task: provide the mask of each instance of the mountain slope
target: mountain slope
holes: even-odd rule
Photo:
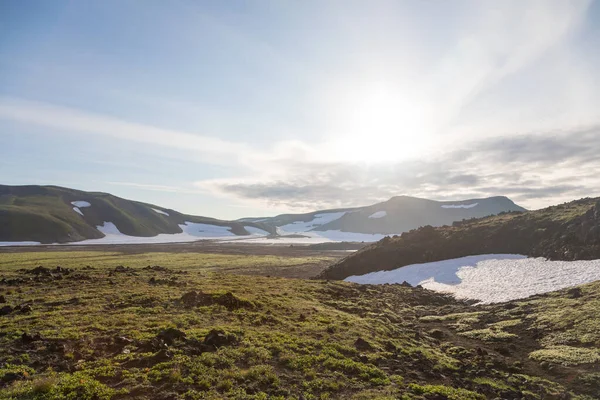
[[[319,232],[335,231],[373,235],[382,235],[397,234],[426,225],[438,226],[447,225],[464,219],[477,218],[512,211],[526,211],[506,197],[496,197],[455,201],[437,201],[405,196],[397,196],[385,202],[363,207],[324,210],[301,214],[285,214],[270,218],[247,218],[240,221],[253,221],[271,225],[278,228],[280,235],[308,232],[319,234]]]
[[[600,199],[587,198],[569,203],[535,211],[507,213],[479,219],[456,222],[451,226],[438,227],[426,226],[406,233],[399,237],[387,238],[364,248],[325,270],[319,277],[329,279],[343,279],[349,276],[394,269],[407,265],[462,257],[470,255],[487,254],[519,254],[556,260],[580,260],[600,258]]]
[[[264,224],[249,222],[244,223],[218,220],[213,218],[186,215],[172,210],[145,203],[123,199],[106,193],[88,192],[53,186],[12,186],[0,185],[0,241],[35,241],[43,243],[57,243],[72,242],[88,239],[97,239],[105,236],[97,227],[103,225],[107,222],[112,223],[121,234],[130,236],[151,237],[160,234],[174,234],[183,232],[180,225],[187,222],[225,227],[235,235],[250,235],[245,226],[269,231],[273,230]]]

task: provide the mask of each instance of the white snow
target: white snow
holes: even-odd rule
[[[600,280],[600,260],[582,261],[549,261],[542,258],[527,258],[521,255],[499,254],[473,256],[422,264],[415,264],[389,271],[381,271],[358,276],[352,276],[345,279],[346,281],[367,284],[399,283],[406,281],[413,285],[420,284],[427,289],[454,294],[458,298],[478,300],[482,303],[494,303],[523,298],[536,294],[544,293],[593,281]]]
[[[77,242],[68,243],[68,244],[79,245],[108,244],[141,244],[191,242],[203,239],[208,239],[221,238],[235,236],[230,230],[229,226],[219,226],[207,224],[187,222],[179,225],[183,232],[175,234],[161,234],[151,237],[141,237],[124,235],[118,229],[113,222],[104,222],[103,224],[96,227],[100,232],[105,233],[105,237],[97,239],[89,239]]]
[[[151,209],[157,213],[168,216],[170,215],[166,212],[165,211],[153,208]]]
[[[89,207],[92,205],[89,202],[85,201],[72,201],[71,203],[72,205],[80,208]]]
[[[0,241],[0,247],[5,246],[25,246],[38,245],[42,244],[40,242],[28,241],[24,241],[16,242],[18,241],[13,242],[7,241]]]
[[[266,236],[270,233],[266,231],[252,226],[244,226],[245,229],[252,235]]]
[[[381,218],[386,216],[387,214],[387,212],[385,211],[377,211],[369,216],[368,218],[375,219]]]
[[[479,204],[477,203],[474,203],[470,204],[457,204],[445,205],[441,205],[441,208],[450,209],[468,209],[476,207]]]
[[[81,210],[77,207],[73,207],[73,210],[82,216],[84,215]]]
[[[328,213],[324,213],[316,214],[312,220],[308,221],[297,221],[280,227],[280,234],[305,232],[338,219],[342,217],[346,212],[332,212]]]
[[[306,237],[289,237],[269,238],[262,236],[263,237],[236,239],[227,242],[246,243],[269,244],[313,244],[333,242],[374,242],[382,239],[387,235],[377,234],[368,234],[349,232],[342,232],[338,230],[331,230],[327,231],[321,231],[299,232],[298,234]],[[279,234],[284,235],[289,233],[278,230]]]

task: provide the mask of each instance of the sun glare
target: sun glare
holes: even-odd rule
[[[366,162],[370,163],[399,161],[418,157],[427,148],[430,134],[430,129],[426,113],[422,104],[407,93],[403,93],[389,88],[384,85],[378,84],[340,103],[340,110],[336,113],[338,132],[336,143],[336,155],[345,160]]]

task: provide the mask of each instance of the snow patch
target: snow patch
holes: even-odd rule
[[[77,207],[73,207],[73,210],[82,216],[84,215],[81,210]]]
[[[219,226],[207,224],[188,222],[179,225],[183,232],[174,234],[167,234],[163,233],[152,237],[147,237],[129,236],[121,233],[113,222],[104,222],[103,224],[95,227],[106,236],[98,239],[89,239],[77,242],[67,243],[71,245],[117,244],[142,244],[165,243],[172,243],[191,242],[203,239],[207,239],[222,238],[232,236],[236,236],[229,230],[230,226]]]
[[[157,213],[168,216],[170,215],[166,212],[158,209],[153,208],[151,209]]]
[[[0,241],[0,247],[5,246],[27,246],[38,245],[42,244],[40,242],[28,241],[24,241],[16,242],[18,241],[13,242],[7,241]]]
[[[347,212],[338,212],[322,213],[314,215],[313,219],[309,221],[298,221],[279,227],[282,234],[289,233],[293,233],[306,232],[311,230],[319,226],[324,225],[338,219],[342,217]]]
[[[415,264],[388,271],[380,271],[359,276],[351,276],[344,280],[351,282],[369,284],[399,283],[406,281],[414,285],[420,284],[427,289],[453,294],[457,298],[478,300],[482,303],[494,303],[529,297],[529,296],[553,291],[594,281],[600,279],[600,260],[582,261],[551,261],[541,258],[527,258],[521,255],[502,254],[472,256],[423,264]]]
[[[337,230],[330,230],[328,231],[318,231],[302,232],[298,234],[305,237],[269,237],[245,238],[241,239],[229,240],[226,242],[266,244],[314,244],[334,242],[373,242],[381,240],[388,235],[378,234],[368,234],[349,232],[344,232]],[[284,235],[289,233],[278,231],[279,234]]]
[[[244,226],[245,229],[252,235],[266,236],[269,235],[269,232],[259,228],[251,226]]]
[[[386,211],[377,211],[369,216],[368,218],[372,219],[376,219],[384,217],[388,214],[387,213]]]
[[[86,207],[90,207],[91,205],[89,202],[85,201],[72,201],[71,204],[76,207],[82,208]]]
[[[476,207],[479,204],[477,203],[474,203],[470,204],[457,204],[445,205],[441,205],[441,208],[450,209],[468,209]]]

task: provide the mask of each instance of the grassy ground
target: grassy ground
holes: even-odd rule
[[[329,256],[303,255],[291,256],[264,254],[248,254],[242,255],[234,254],[200,253],[191,252],[187,253],[153,252],[126,254],[118,251],[62,251],[58,252],[44,252],[0,253],[0,270],[7,271],[13,271],[22,268],[32,268],[40,265],[59,266],[67,268],[78,268],[90,265],[105,268],[113,268],[119,265],[124,265],[136,268],[157,265],[189,271],[200,272],[218,271],[239,274],[268,275],[295,277],[296,269],[301,268],[311,269],[320,267],[332,262],[335,258]]]
[[[503,305],[476,307],[424,290],[391,285],[373,286],[334,282],[241,275],[247,269],[257,272],[315,261],[310,259],[216,254],[130,254],[93,252],[41,253],[0,253],[0,293],[12,312],[0,317],[0,399],[326,399],[330,398],[351,399],[594,399],[600,384],[597,355],[600,284],[586,285],[578,295],[564,292]],[[229,273],[220,272],[221,267],[230,268]],[[50,269],[35,268],[41,264]]]

